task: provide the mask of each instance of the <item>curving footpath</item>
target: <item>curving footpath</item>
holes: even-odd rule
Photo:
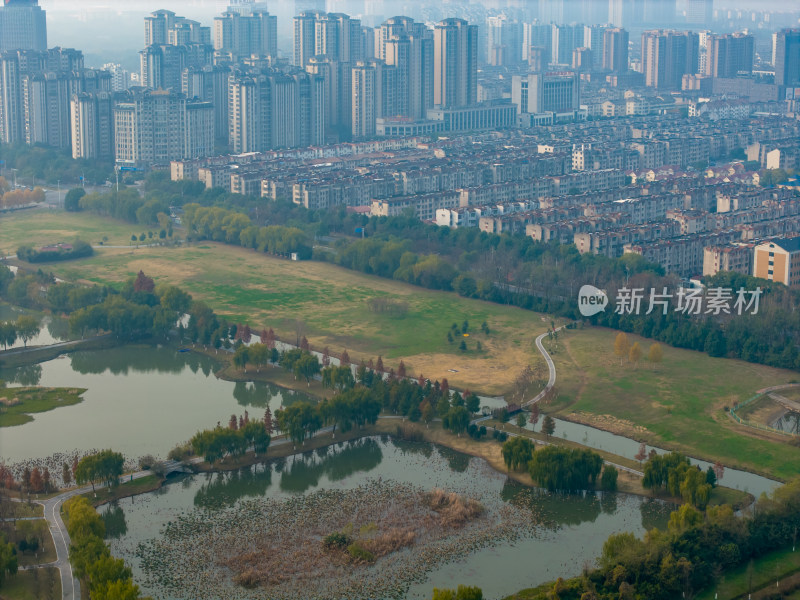
[[[553,360],[544,347],[542,341],[549,333],[549,331],[538,336],[535,340],[535,345],[544,358],[547,364],[549,372],[548,382],[542,391],[529,401],[523,403],[522,407],[530,406],[537,403],[544,398],[547,393],[553,388],[556,382],[556,371]],[[558,331],[564,328],[566,326],[561,326],[554,331]]]
[[[89,485],[67,491],[44,501],[35,501],[44,507],[44,517],[47,521],[57,554],[57,561],[40,566],[55,567],[59,569],[61,579],[62,595],[62,600],[81,600],[80,582],[74,576],[69,559],[69,553],[70,539],[61,515],[60,509],[63,502],[74,496],[84,494],[92,491],[93,486]],[[149,471],[141,471],[125,477],[128,479],[137,479],[149,475]],[[105,486],[101,485],[95,485],[95,489],[99,489]]]

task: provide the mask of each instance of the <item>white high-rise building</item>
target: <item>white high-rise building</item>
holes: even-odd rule
[[[449,108],[471,105],[477,103],[477,82],[478,28],[461,19],[447,19],[438,23],[434,29],[434,105]]]
[[[45,51],[47,47],[46,14],[38,4],[38,0],[6,0],[4,4],[0,9],[0,52],[8,50],[32,50]]]
[[[71,100],[71,132],[72,156],[76,159],[110,159],[114,157],[114,128],[113,97],[111,92],[99,92],[95,93],[82,93],[74,95]]]
[[[523,27],[521,23],[508,19],[505,15],[488,18],[486,23],[487,31],[487,63],[494,66],[504,66],[517,65],[522,61]]]
[[[254,9],[250,5],[245,13],[230,9],[214,19],[214,36],[213,40],[215,50],[220,50],[231,53],[236,56],[246,57],[255,54],[277,57],[277,17],[262,9]]]
[[[183,94],[164,90],[145,90],[140,88],[129,92],[128,98],[117,103],[114,108],[115,152],[117,165],[146,168],[173,160],[206,156],[214,149],[213,108],[209,102],[188,102]]]
[[[102,66],[102,69],[112,74],[111,82],[112,90],[116,92],[127,90],[131,85],[131,76],[130,72],[117,63],[107,63]]]
[[[425,118],[427,109],[434,107],[433,83],[434,79],[434,38],[432,32],[422,23],[418,23],[407,17],[394,17],[383,23],[375,32],[375,55],[389,65],[394,66],[397,89],[393,115],[383,115],[390,116],[400,115],[415,118]]]

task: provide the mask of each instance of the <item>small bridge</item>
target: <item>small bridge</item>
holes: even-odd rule
[[[165,477],[170,475],[174,473],[193,473],[192,469],[187,465],[181,462],[173,460],[168,460],[160,462],[160,466],[163,470],[163,474]]]

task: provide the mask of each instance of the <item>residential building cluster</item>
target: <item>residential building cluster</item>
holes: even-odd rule
[[[756,78],[754,67],[759,60],[752,32],[686,31],[679,26],[709,26],[716,18],[739,19],[738,15],[709,13],[710,0],[691,0],[684,11],[665,0],[613,0],[590,3],[566,0],[510,6],[496,15],[465,6],[465,19],[448,17],[434,6],[422,10],[422,21],[399,15],[376,22],[369,11],[360,18],[320,9],[324,3],[295,3],[290,52],[279,49],[278,22],[263,1],[235,0],[209,25],[160,9],[144,18],[144,41],[138,73],[109,62],[100,69],[84,69],[80,51],[47,47],[46,17],[37,0],[7,0],[0,12],[0,142],[46,143],[71,150],[76,158],[114,159],[122,167],[144,169],[166,165],[171,160],[198,158],[226,151],[236,154],[328,145],[384,137],[413,137],[517,129],[528,130],[589,119],[673,114],[717,121],[742,120],[761,113],[786,114],[800,103],[799,29],[775,31],[770,59],[775,73],[772,82]],[[702,146],[684,162],[660,157],[660,153],[689,155],[691,150],[674,150],[679,140],[612,150],[613,161],[604,160],[606,148],[591,144],[575,160],[575,171],[601,171],[600,162],[614,162],[604,168],[631,170],[706,160]],[[169,130],[169,142],[152,138],[152,130]],[[144,122],[157,113],[163,122],[154,126]],[[638,166],[634,150],[647,158]]]

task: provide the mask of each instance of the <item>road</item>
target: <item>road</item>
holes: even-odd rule
[[[522,404],[523,408],[537,403],[544,398],[547,393],[552,389],[556,382],[556,370],[552,358],[544,347],[542,342],[544,338],[548,336],[549,331],[538,336],[535,341],[535,345],[544,358],[547,364],[549,372],[548,382],[544,389],[536,396],[530,400]],[[561,326],[554,331],[558,331],[564,328],[566,326]]]
[[[80,343],[82,342],[110,337],[110,334],[103,334],[83,339],[73,340],[69,340],[52,344],[18,348],[13,348],[8,350],[0,351],[0,356],[7,356],[15,354],[23,354],[23,353],[46,349],[58,348]]]

